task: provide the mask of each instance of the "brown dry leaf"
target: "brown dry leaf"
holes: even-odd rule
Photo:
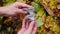
[[[56,24],[56,22],[52,20],[51,22],[52,16],[47,16],[46,18],[46,22],[44,26],[47,28],[49,28]]]
[[[46,6],[44,7],[46,11],[47,11],[49,15],[54,16],[55,16],[54,11],[48,7]]]
[[[60,0],[56,0],[58,4],[59,2],[60,4]]]
[[[49,0],[45,0],[47,3],[51,1]]]
[[[26,15],[24,14],[20,14],[20,20],[23,21],[23,20]]]
[[[4,24],[6,24],[10,22],[11,20],[12,22],[12,17],[8,17],[4,22]]]
[[[47,34],[56,34],[52,31],[48,31],[50,32],[47,32]]]

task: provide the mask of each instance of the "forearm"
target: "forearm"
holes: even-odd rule
[[[3,15],[4,11],[4,7],[0,7],[0,15]]]

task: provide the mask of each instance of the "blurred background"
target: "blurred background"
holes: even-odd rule
[[[38,27],[36,33],[37,34],[60,34],[60,7],[59,9],[60,5],[60,0],[0,0],[0,6],[3,6],[1,7],[6,6],[12,4],[15,2],[20,2],[25,3],[34,7],[35,11],[34,10],[35,14],[35,17],[36,23]],[[16,33],[20,30],[23,18],[25,17],[25,14],[20,14],[20,16],[14,17],[10,17],[0,16],[0,34],[18,34]]]

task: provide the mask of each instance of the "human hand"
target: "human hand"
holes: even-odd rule
[[[24,19],[22,25],[21,31],[20,29],[17,34],[35,34],[36,32],[37,27],[34,21],[30,23],[30,26],[27,21],[26,23]]]
[[[26,14],[27,12],[22,10],[21,8],[28,8],[33,6],[28,5],[23,3],[15,2],[15,3],[8,6],[2,7],[2,9],[0,9],[0,15],[7,16],[15,16],[21,13],[22,13]],[[2,11],[1,12],[1,10],[2,10]]]

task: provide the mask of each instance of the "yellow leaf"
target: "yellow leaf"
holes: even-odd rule
[[[50,0],[49,4],[48,5],[51,9],[55,9],[57,4],[56,0]]]

